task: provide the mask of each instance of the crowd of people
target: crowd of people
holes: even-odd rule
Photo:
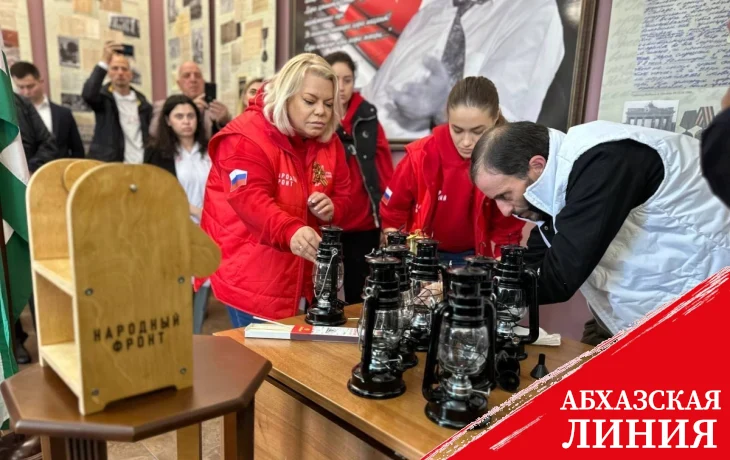
[[[96,126],[88,153],[83,151],[71,112],[50,102],[43,93],[41,76],[31,63],[18,63],[10,70],[17,88],[29,101],[18,101],[22,117],[27,115],[30,134],[22,133],[31,172],[56,157],[80,157],[156,165],[176,176],[188,197],[191,217],[221,247],[223,261],[211,278],[195,280],[197,290],[209,286],[216,298],[227,306],[233,327],[243,327],[259,318],[278,319],[303,313],[313,296],[312,270],[323,224],[342,227],[345,270],[344,296],[347,303],[359,303],[367,271],[365,256],[383,243],[383,234],[396,229],[428,235],[439,241],[439,259],[457,266],[473,254],[499,258],[502,244],[520,244],[525,222],[537,223],[527,242],[526,261],[539,272],[539,300],[542,305],[565,301],[581,290],[594,318],[586,324],[583,342],[597,345],[664,303],[682,294],[730,263],[730,210],[714,193],[727,198],[728,109],[706,130],[704,144],[681,134],[603,121],[574,126],[566,134],[532,122],[506,119],[496,85],[485,77],[456,78],[448,93],[439,125],[423,138],[406,145],[406,155],[394,169],[392,153],[375,106],[355,90],[357,69],[351,57],[341,51],[325,56],[304,53],[293,57],[271,78],[250,80],[242,95],[243,112],[236,116],[219,101],[205,101],[203,74],[194,62],[181,64],[177,82],[182,93],[152,104],[130,84],[133,75],[119,45],[107,42],[102,58],[84,86],[83,98],[96,114]],[[707,168],[703,176],[701,151]]]

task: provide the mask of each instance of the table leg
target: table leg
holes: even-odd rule
[[[43,460],[67,460],[66,444],[66,440],[62,438],[42,436],[41,439],[42,456]]]
[[[177,458],[180,460],[198,460],[202,459],[201,424],[195,424],[177,430]]]
[[[254,456],[254,399],[252,399],[249,405],[242,410],[235,413],[224,415],[221,440],[221,450],[223,460],[253,460]]]
[[[105,441],[100,441],[84,439],[78,439],[68,438],[66,441],[66,449],[67,457],[60,457],[63,458],[67,458],[70,460],[107,460],[107,447]],[[43,459],[47,460],[44,453]],[[53,460],[56,460],[54,456]]]

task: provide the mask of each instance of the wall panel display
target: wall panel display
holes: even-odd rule
[[[677,132],[698,138],[720,108],[720,102],[730,83],[730,33],[726,24],[730,18],[730,6],[728,0],[613,0],[598,118],[602,119]]]
[[[9,67],[19,60],[33,62],[30,31],[27,6],[29,2],[25,2],[14,0],[0,0],[0,33],[2,36],[3,48]]]
[[[276,0],[216,0],[215,31],[216,74],[218,97],[227,106],[234,116],[240,112],[240,100],[242,91],[247,81],[254,78],[270,78],[275,71]]]
[[[132,86],[150,100],[152,93],[149,47],[150,42],[148,2],[143,0],[45,0],[44,6],[50,91],[50,98],[55,102],[70,108],[73,112],[87,150],[92,136],[95,121],[93,112],[83,101],[81,94],[84,83],[102,57],[105,42],[111,40],[131,47],[133,56],[129,57],[133,75]]]
[[[207,82],[211,80],[211,58],[209,25],[210,21],[209,0],[165,0],[165,37],[167,80],[167,95],[177,94],[181,92],[177,85],[178,69],[183,62],[192,61],[199,65]]]
[[[522,0],[500,1],[470,0],[459,2],[451,0],[293,0],[292,45],[294,52],[318,52],[324,55],[334,51],[345,51],[356,61],[358,68],[355,84],[365,98],[376,105],[380,120],[390,140],[410,140],[427,135],[434,125],[445,122],[446,97],[455,82],[466,76],[483,76],[492,80],[498,89],[502,112],[507,119],[537,121],[563,130],[568,126],[575,69],[583,68],[575,56],[582,56],[579,37],[591,35],[578,33],[581,26],[592,28],[593,21],[595,8],[595,0]],[[579,77],[579,90],[583,91],[584,84]]]

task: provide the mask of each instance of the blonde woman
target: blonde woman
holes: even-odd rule
[[[312,266],[320,240],[319,225],[328,224],[339,225],[349,204],[350,178],[343,147],[334,133],[342,114],[338,96],[337,77],[325,59],[313,54],[301,54],[291,59],[250,102],[248,110],[231,122],[211,140],[208,150],[213,164],[206,187],[201,226],[222,249],[222,263],[210,279],[216,298],[228,306],[233,327],[243,327],[254,321],[254,316],[277,320],[304,312],[306,300],[313,298]]]

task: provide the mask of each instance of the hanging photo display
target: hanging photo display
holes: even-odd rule
[[[215,34],[216,46],[216,78],[218,86],[218,99],[226,105],[235,117],[241,110],[241,98],[243,89],[251,79],[272,77],[275,69],[276,0],[216,0]]]
[[[94,114],[81,97],[83,85],[101,59],[105,42],[111,40],[123,45],[133,73],[132,86],[150,99],[152,94],[151,68],[149,50],[149,19],[148,2],[133,0],[46,0],[44,6],[50,97],[53,101],[71,109],[75,118],[86,150],[91,142],[95,121]]]
[[[188,61],[192,61],[198,64],[206,81],[211,81],[211,52],[209,28],[209,2],[205,0],[165,0],[165,39],[166,55],[167,95],[177,94],[181,92],[177,84],[178,70],[181,64]]]
[[[510,121],[526,120],[537,121],[564,130],[568,122],[583,2],[579,0],[518,0],[498,2],[478,0],[458,3],[451,0],[349,0],[333,2],[326,0],[295,0],[293,15],[292,45],[294,53],[315,52],[324,55],[336,51],[344,51],[354,59],[358,67],[355,84],[365,98],[377,107],[379,118],[390,141],[415,139],[428,135],[432,126],[445,122],[446,98],[454,82],[468,76],[484,76],[493,81],[498,90],[503,115]]]

